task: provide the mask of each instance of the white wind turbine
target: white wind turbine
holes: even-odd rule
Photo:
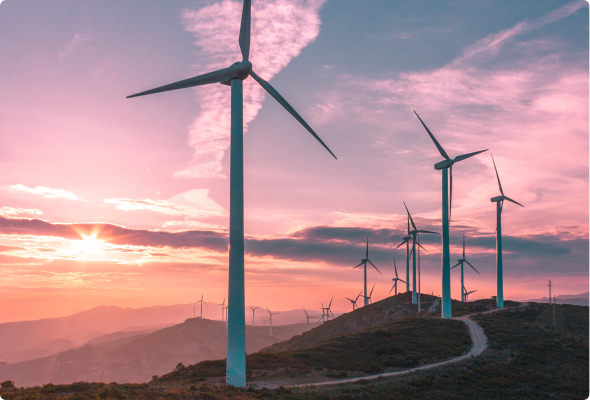
[[[345,298],[351,302],[353,307],[353,312],[357,307],[357,302],[359,297],[361,296],[362,292],[362,290],[357,296],[355,300],[353,300],[349,298],[345,297]]]
[[[253,328],[255,325],[255,310],[260,307],[259,306],[255,307],[249,306],[249,308],[251,308],[253,313],[253,317],[252,324]]]
[[[267,307],[267,311],[269,312],[269,320],[270,332],[270,336],[272,336],[272,316],[278,314],[280,314],[280,312],[271,312]]]
[[[229,317],[227,348],[226,383],[235,386],[246,386],[245,303],[244,274],[244,196],[243,173],[243,97],[242,82],[250,76],[259,84],[277,101],[317,140],[336,158],[334,154],[297,112],[270,84],[255,73],[249,60],[251,31],[251,0],[244,0],[239,37],[238,41],[243,60],[222,69],[128,96],[128,98],[209,84],[221,83],[231,87],[230,170],[230,216],[229,239],[229,295],[228,302],[232,304],[232,312]]]
[[[397,287],[398,281],[400,281],[404,283],[406,283],[405,281],[401,280],[398,276],[395,260],[395,258],[393,258],[395,271],[395,275],[396,277],[391,280],[394,281],[392,288],[389,293],[395,288],[395,295],[397,295]]]

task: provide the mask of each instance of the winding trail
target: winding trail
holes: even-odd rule
[[[483,312],[471,314],[465,316],[452,318],[452,319],[461,321],[465,323],[469,330],[472,342],[472,347],[468,353],[448,360],[400,371],[390,372],[360,377],[342,379],[322,382],[290,385],[286,384],[280,385],[286,387],[305,387],[329,385],[357,382],[363,380],[371,380],[383,377],[397,376],[439,367],[445,365],[459,362],[469,358],[478,356],[487,349],[488,341],[482,327],[474,321],[469,318],[475,315],[492,313],[509,309],[510,308],[499,308]],[[260,387],[264,387],[270,389],[278,388],[278,385],[268,384],[261,384]],[[520,307],[524,307],[528,303],[521,303]]]

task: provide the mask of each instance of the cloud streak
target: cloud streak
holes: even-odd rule
[[[70,200],[81,201],[87,201],[72,193],[62,189],[54,189],[42,186],[38,186],[35,188],[30,188],[21,184],[8,186],[12,190],[24,192],[41,196],[45,198],[52,198],[50,199],[61,198]]]
[[[255,70],[264,80],[269,80],[288,64],[294,57],[298,56],[303,48],[315,40],[319,32],[321,22],[318,13],[325,0],[259,0],[252,5],[252,17],[251,60]],[[189,166],[175,173],[175,177],[209,178],[221,177],[221,160],[229,146],[230,116],[230,93],[226,85],[209,85],[198,88],[200,112],[191,125],[189,136],[189,144],[195,151]],[[241,17],[242,3],[224,0],[195,11],[185,10],[182,15],[186,30],[193,33],[196,39],[195,44],[200,47],[204,58],[211,61],[198,68],[198,74],[226,67],[241,59],[238,45],[239,23]],[[261,109],[264,98],[264,90],[250,78],[244,81],[244,131]]]

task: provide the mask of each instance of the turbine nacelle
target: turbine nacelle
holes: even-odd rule
[[[490,202],[499,202],[504,200],[505,198],[505,196],[498,196],[491,198]]]
[[[435,170],[441,170],[443,169],[452,167],[452,165],[456,162],[453,160],[444,160],[439,162],[434,165]]]
[[[222,84],[230,86],[232,79],[239,79],[244,80],[249,76],[252,71],[252,64],[249,60],[244,60],[233,64],[227,69],[236,75],[227,80],[220,83]]]

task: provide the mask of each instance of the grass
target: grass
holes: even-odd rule
[[[471,348],[471,340],[466,326],[460,321],[436,319],[424,319],[412,317],[355,333],[336,337],[309,348],[286,351],[266,351],[247,355],[248,380],[265,379],[284,376],[288,374],[299,377],[314,371],[322,371],[322,375],[330,377],[346,377],[350,373],[373,374],[386,371],[405,369],[446,359],[466,353]],[[203,362],[178,370],[159,378],[156,382],[167,383],[196,383],[206,379],[225,376],[225,360]]]

